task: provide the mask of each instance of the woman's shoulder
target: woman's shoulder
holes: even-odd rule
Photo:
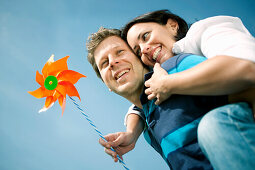
[[[192,24],[189,31],[193,30],[202,29],[200,28],[205,28],[205,29],[211,26],[217,25],[220,24],[232,22],[231,23],[238,21],[240,21],[240,18],[231,16],[218,15],[220,16],[214,16],[203,19],[196,22]]]

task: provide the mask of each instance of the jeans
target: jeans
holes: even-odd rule
[[[242,103],[229,104],[215,109],[207,113],[201,120],[198,127],[198,141],[200,146],[202,150],[206,156],[210,161],[215,170],[255,170],[255,123],[252,111],[249,107],[247,103],[242,102]]]

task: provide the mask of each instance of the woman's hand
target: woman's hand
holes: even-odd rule
[[[145,91],[145,92],[148,96],[148,99],[151,100],[155,98],[157,98],[155,104],[158,105],[171,96],[170,86],[171,85],[166,83],[166,79],[168,78],[168,73],[161,67],[159,63],[156,63],[154,66],[154,72],[151,78],[145,82],[145,86],[148,87]]]

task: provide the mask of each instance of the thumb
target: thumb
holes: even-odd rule
[[[123,140],[123,135],[119,135],[121,136],[118,136],[118,138],[112,142],[110,142],[112,147],[116,147],[122,144],[124,139]]]
[[[161,68],[159,67],[161,67],[159,63],[155,63],[154,68],[153,67],[154,72],[159,69]]]
[[[154,66],[153,71],[154,69],[154,74],[159,75],[167,75],[168,74],[166,70],[164,68],[163,69],[159,63],[156,63]]]

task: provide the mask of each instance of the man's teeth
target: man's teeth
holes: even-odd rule
[[[161,48],[157,48],[154,53],[153,56],[153,60],[156,60],[161,50]]]
[[[124,70],[122,71],[117,75],[117,79],[118,79],[123,75],[128,72],[130,71],[128,70]]]

